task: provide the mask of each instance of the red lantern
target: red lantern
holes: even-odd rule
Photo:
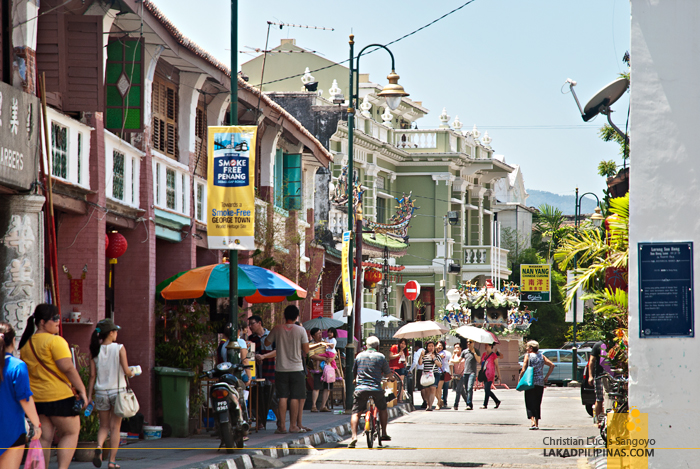
[[[116,263],[116,259],[121,256],[126,252],[128,245],[127,241],[124,236],[117,232],[113,232],[108,234],[108,247],[106,250],[106,256],[110,259],[110,263]]]
[[[109,246],[109,237],[106,233],[105,236],[105,248],[106,252]]]
[[[372,290],[376,287],[376,285],[382,278],[382,273],[378,270],[374,268],[370,268],[365,271],[364,280],[365,288]]]

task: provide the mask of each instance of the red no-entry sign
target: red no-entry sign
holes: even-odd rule
[[[420,293],[420,286],[418,282],[413,280],[407,282],[404,288],[404,294],[406,298],[410,301],[416,300]]]

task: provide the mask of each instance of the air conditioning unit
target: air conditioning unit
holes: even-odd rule
[[[459,274],[461,271],[461,265],[456,263],[453,263],[448,266],[448,273],[455,274]]]

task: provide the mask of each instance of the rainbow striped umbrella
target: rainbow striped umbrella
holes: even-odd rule
[[[305,298],[308,292],[282,275],[264,268],[245,264],[238,264],[238,295],[250,303],[270,303],[299,300]],[[204,295],[214,298],[229,297],[229,263],[201,267],[175,275],[170,284],[162,288],[161,295],[167,300],[175,300],[199,298]]]

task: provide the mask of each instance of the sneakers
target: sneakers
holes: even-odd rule
[[[494,408],[497,409],[498,409],[501,403],[501,401],[500,401],[498,402],[497,402]]]
[[[473,405],[468,405],[468,406],[466,410],[473,410]]]
[[[356,445],[358,440],[357,438],[353,438],[348,445],[348,448],[356,448]]]
[[[381,441],[391,441],[391,437],[388,435],[382,435],[384,436],[380,436],[379,439]]]

